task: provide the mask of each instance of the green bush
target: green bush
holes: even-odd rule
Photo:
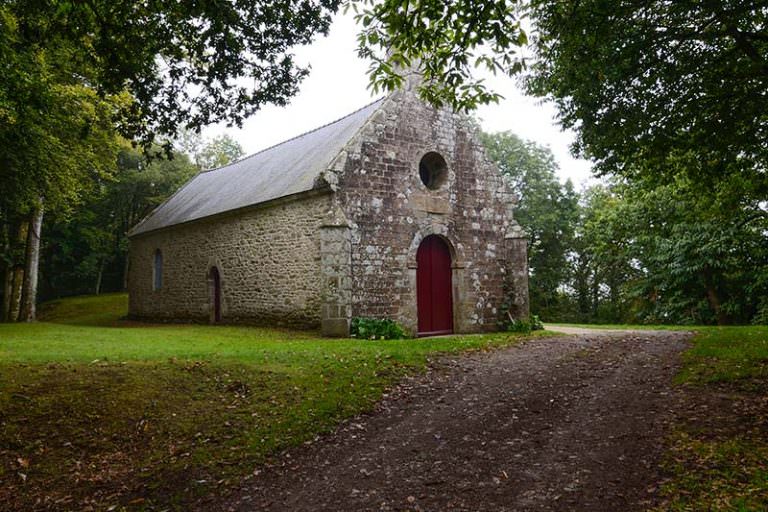
[[[762,299],[758,305],[757,312],[753,317],[751,321],[752,325],[768,325],[768,299]]]
[[[409,337],[403,327],[395,321],[388,319],[365,318],[357,317],[352,319],[351,328],[351,336],[363,339],[403,339]]]
[[[526,333],[537,330],[543,330],[544,327],[538,315],[531,315],[529,319],[508,320],[500,325],[502,330],[510,332]]]

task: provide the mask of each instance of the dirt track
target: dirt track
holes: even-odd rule
[[[411,510],[434,511],[548,511],[552,510],[615,511],[643,510],[655,501],[659,475],[658,464],[676,396],[671,383],[687,333],[594,331],[560,338],[537,339],[512,348],[442,362],[426,376],[405,383],[401,389],[383,402],[376,413],[344,424],[337,432],[312,445],[284,454],[276,465],[264,468],[223,504],[204,503],[200,508],[233,510],[310,511]]]

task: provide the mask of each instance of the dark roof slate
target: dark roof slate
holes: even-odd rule
[[[317,179],[350,140],[376,111],[383,102],[382,98],[336,121],[261,151],[224,167],[202,172],[197,175],[135,227],[130,234],[132,236],[250,206],[313,189]]]

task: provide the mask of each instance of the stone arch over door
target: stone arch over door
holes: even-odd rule
[[[424,239],[430,236],[437,236],[445,243],[449,250],[451,258],[451,273],[453,320],[453,331],[457,333],[465,332],[467,322],[464,311],[468,306],[463,303],[467,300],[465,289],[465,267],[462,246],[456,242],[448,227],[444,223],[430,222],[421,226],[415,234],[412,240],[407,253],[407,273],[410,292],[404,297],[401,311],[398,320],[415,336],[418,332],[417,271],[418,273],[417,252]]]
[[[454,333],[452,259],[450,247],[443,238],[437,235],[429,235],[422,240],[417,251],[417,330],[420,336],[440,335]]]

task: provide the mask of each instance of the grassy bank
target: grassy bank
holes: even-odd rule
[[[742,327],[714,327],[698,328],[692,347],[684,356],[684,364],[677,381],[687,387],[688,403],[674,434],[665,464],[672,478],[661,488],[667,501],[659,510],[688,511],[768,511],[768,326],[746,326]]]
[[[697,329],[697,334],[693,341],[693,347],[684,356],[684,367],[678,378],[679,382],[699,385],[723,383],[734,389],[748,390],[754,387],[756,391],[763,390],[768,379],[768,326],[738,326],[736,327],[705,327]]]
[[[44,306],[39,324],[0,324],[0,510],[56,509],[61,510],[105,509],[115,505],[132,509],[182,508],[198,495],[221,492],[282,449],[308,441],[347,418],[370,408],[392,384],[407,374],[423,369],[430,357],[440,354],[508,345],[521,339],[513,335],[461,336],[395,341],[328,340],[309,332],[246,327],[187,325],[149,325],[120,321],[127,307],[124,294],[68,299]]]

